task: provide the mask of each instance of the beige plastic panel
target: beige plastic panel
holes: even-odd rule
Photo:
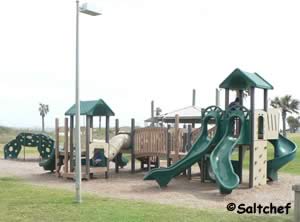
[[[254,131],[254,140],[261,140],[278,139],[280,126],[280,109],[268,109],[268,113],[262,110],[255,110]],[[259,119],[263,117],[263,135],[259,135]]]
[[[281,110],[279,109],[268,109],[267,122],[267,139],[278,139],[279,135],[280,125],[280,116]]]
[[[254,170],[253,174],[254,180],[254,186],[258,186],[265,185],[267,181],[267,141],[260,140],[258,141],[254,141]]]
[[[268,129],[267,128],[267,112],[266,112],[262,110],[255,110],[255,112],[254,119],[255,117],[254,124],[254,140],[267,140]],[[259,137],[259,121],[260,118],[263,118],[263,133],[261,136],[263,137]]]

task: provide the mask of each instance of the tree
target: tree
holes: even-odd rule
[[[298,113],[300,102],[299,100],[295,99],[293,99],[291,95],[286,95],[280,98],[278,97],[276,97],[272,100],[271,101],[271,106],[275,108],[281,108],[282,113],[283,129],[283,135],[286,136],[286,123],[287,113]]]
[[[296,131],[300,126],[300,124],[299,119],[292,116],[289,116],[287,119],[287,120],[290,130],[291,133],[295,133]]]
[[[45,126],[44,119],[47,114],[49,111],[49,106],[45,104],[41,103],[39,103],[39,110],[38,108],[41,118],[42,116],[42,130],[44,133],[45,129]]]

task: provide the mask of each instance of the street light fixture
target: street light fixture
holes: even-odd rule
[[[80,90],[79,83],[79,12],[84,13],[93,16],[101,15],[101,12],[98,11],[94,5],[92,5],[85,3],[80,6],[79,0],[76,0],[76,130],[75,135],[76,141],[75,139],[76,151],[76,165],[75,171],[76,177],[75,179],[76,181],[75,187],[76,191],[76,202],[79,203],[82,201],[81,194],[81,151],[80,130],[80,99],[79,88]]]

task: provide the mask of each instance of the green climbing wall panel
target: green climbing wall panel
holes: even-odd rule
[[[54,140],[49,137],[49,136],[42,134],[24,133],[20,133],[16,138],[8,143],[4,146],[4,158],[7,159],[16,159],[21,150],[22,146],[31,147],[37,147],[38,150],[42,159],[46,159],[50,157],[51,153],[54,148]]]

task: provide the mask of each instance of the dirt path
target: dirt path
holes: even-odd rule
[[[266,205],[271,202],[276,205],[284,205],[289,202],[293,202],[293,198],[292,185],[296,183],[300,183],[300,176],[293,176],[285,174],[281,174],[278,182],[270,184],[257,188],[251,189],[246,189],[248,184],[243,184],[231,194],[226,196],[220,194],[215,184],[211,183],[201,184],[199,177],[196,176],[189,182],[186,177],[182,176],[172,180],[167,188],[162,189],[153,181],[142,181],[145,172],[141,172],[131,175],[128,169],[122,169],[119,174],[111,173],[111,177],[107,180],[103,178],[95,179],[83,183],[83,191],[85,191],[99,196],[126,199],[140,200],[158,203],[198,208],[218,208],[225,209],[226,205],[231,202],[238,203],[244,203],[248,205],[255,202]],[[32,184],[74,190],[74,181],[58,178],[53,174],[48,173],[38,166],[38,162],[9,161],[0,159],[0,176],[14,176],[19,177]]]

